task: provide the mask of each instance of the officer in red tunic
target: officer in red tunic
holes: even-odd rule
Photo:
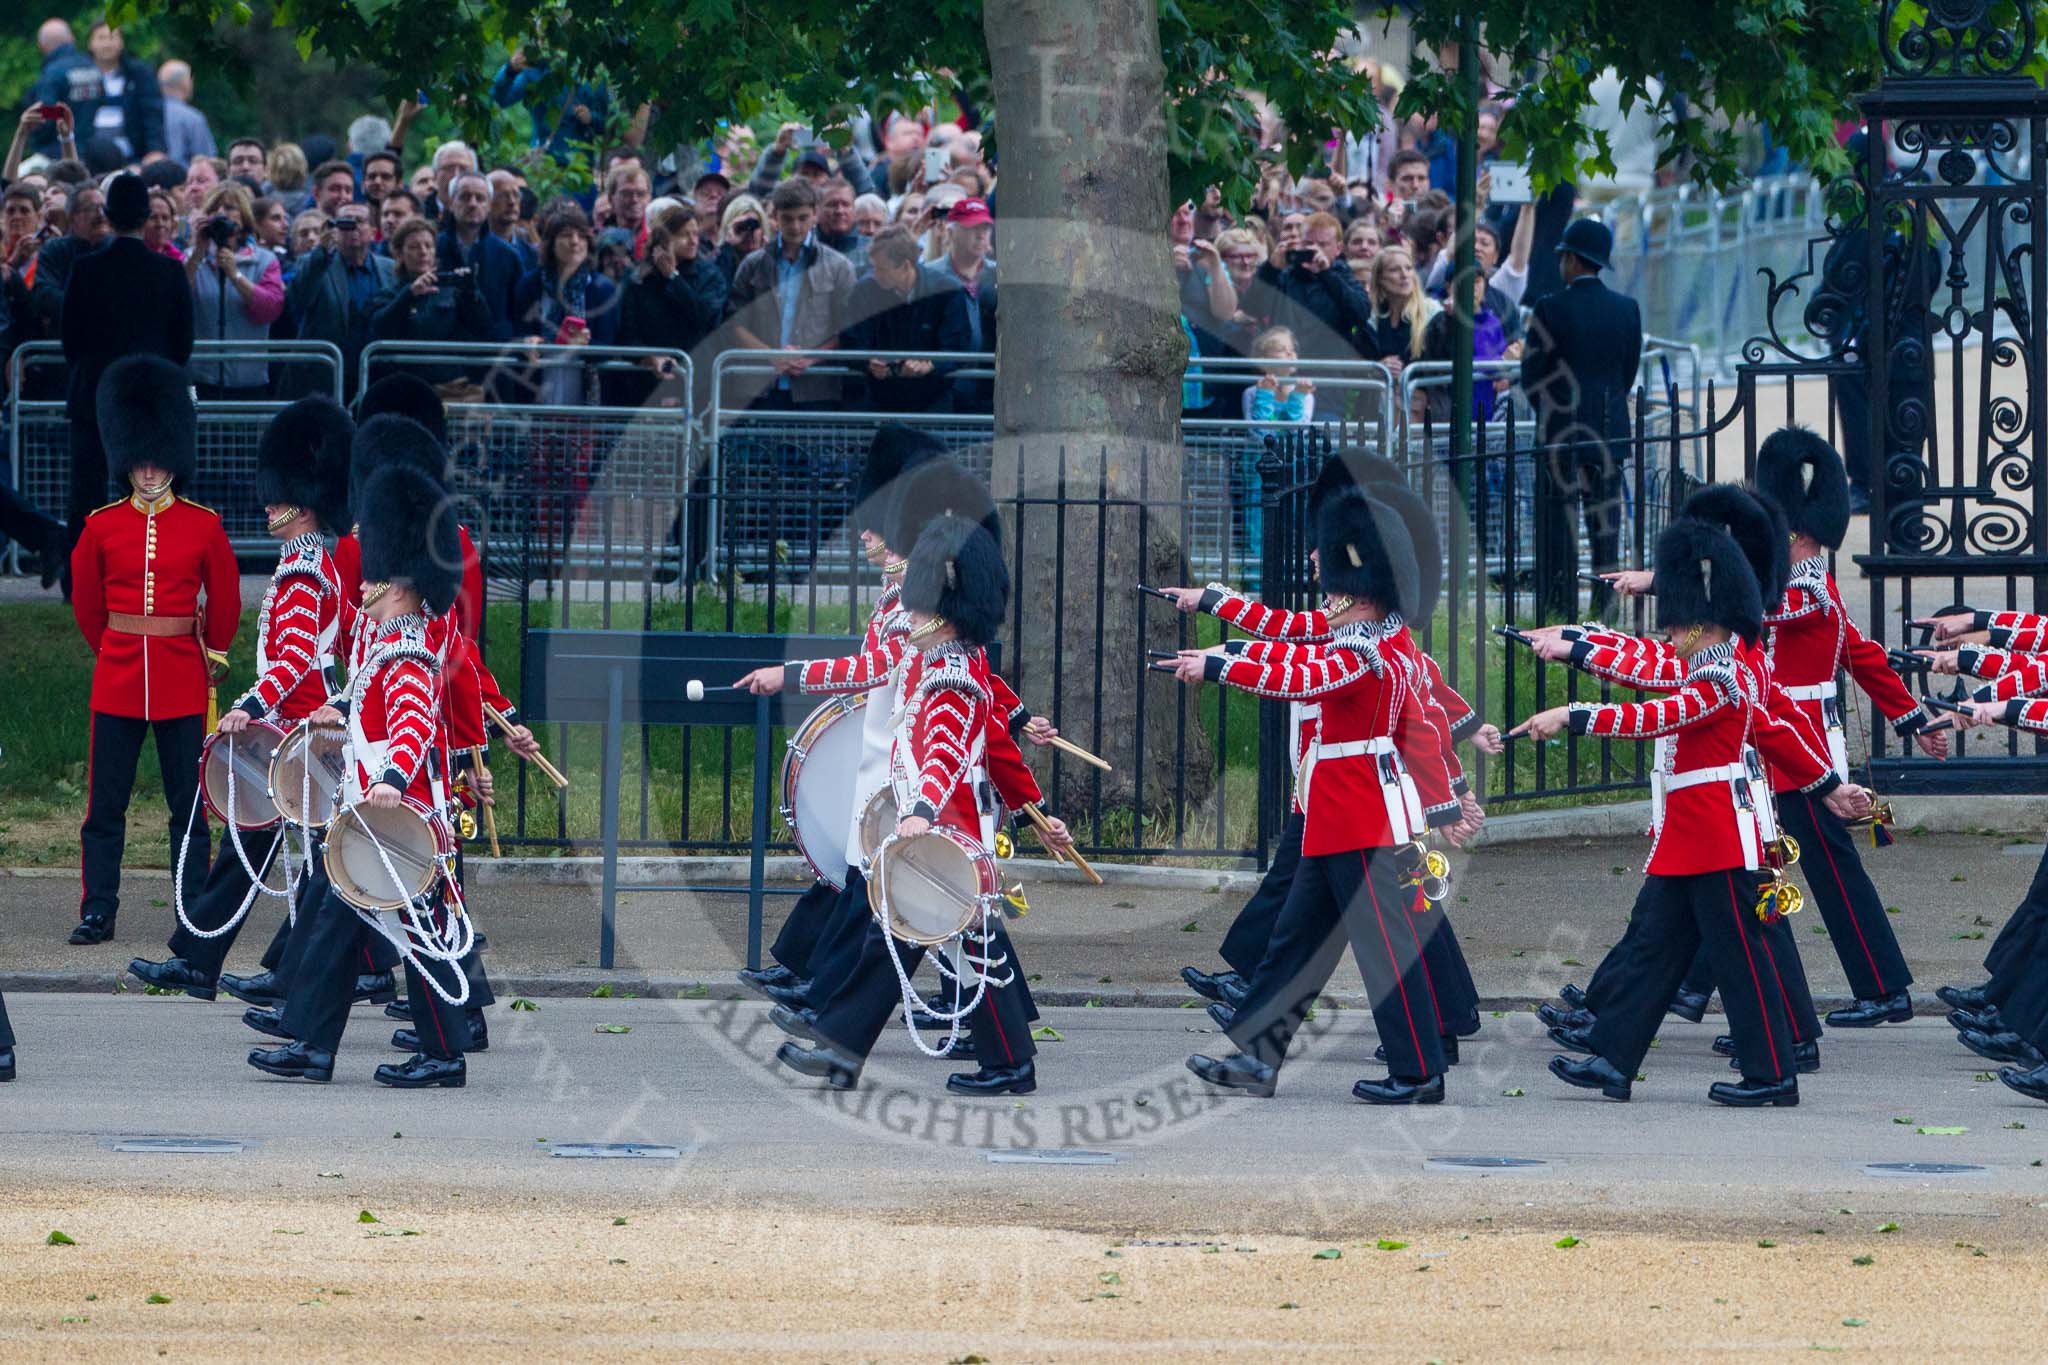
[[[259,614],[255,683],[217,723],[221,735],[246,735],[250,721],[270,719],[288,731],[336,691],[335,654],[357,612],[341,596],[338,575],[323,538],[346,522],[349,460],[354,425],[344,410],[325,397],[298,400],[272,420],[258,447],[255,496],[265,509],[267,530],[283,544]],[[128,969],[147,984],[213,1000],[221,968],[258,893],[250,875],[265,879],[292,832],[281,822],[263,831],[226,831],[215,863],[197,900],[179,905],[180,922],[168,942],[173,956],[165,962],[135,958]]]
[[[80,630],[96,657],[90,703],[92,715],[87,765],[87,808],[81,831],[81,919],[69,941],[94,945],[114,937],[128,808],[141,744],[153,730],[166,797],[173,859],[183,847],[184,895],[196,898],[212,853],[203,810],[195,819],[198,763],[209,699],[209,651],[225,654],[239,624],[240,586],[234,555],[217,513],[180,497],[175,488],[194,472],[196,417],[184,370],[156,356],[134,356],[112,364],[100,382],[97,406],[110,469],[134,488],[130,496],[89,514],[72,554],[73,609]]]
[[[915,839],[942,825],[984,849],[988,848],[986,738],[994,722],[984,649],[1000,627],[1009,589],[997,540],[976,520],[947,513],[934,519],[916,542],[905,575],[902,601],[913,623],[900,664],[901,682],[890,768],[899,812],[898,839]],[[896,1008],[908,1009],[906,989],[924,955],[924,945],[886,939],[878,926],[864,941],[856,970],[818,1013],[810,1050],[787,1042],[776,1053],[781,1064],[842,1089],[853,1088],[870,1051]],[[1028,1093],[1035,1089],[1035,1051],[1027,1023],[1023,967],[1007,938],[974,923],[963,936],[963,958],[985,970],[979,996],[973,1003],[973,1047],[979,1069],[949,1076],[947,1089],[964,1094]],[[1054,820],[1049,838],[1061,845],[1071,842],[1064,825]]]
[[[1398,918],[1410,913],[1411,893],[1401,885],[1398,850],[1425,835],[1422,807],[1449,795],[1444,769],[1410,774],[1395,736],[1421,716],[1409,671],[1382,650],[1380,622],[1416,601],[1412,543],[1400,516],[1354,488],[1326,498],[1316,516],[1317,567],[1331,636],[1325,644],[1258,641],[1183,653],[1175,670],[1184,681],[1216,681],[1260,696],[1318,705],[1298,782],[1304,811],[1301,862],[1267,948],[1227,1032],[1240,1051],[1220,1059],[1197,1054],[1188,1060],[1189,1070],[1214,1085],[1271,1097],[1291,1041],[1349,943],[1372,1004],[1389,1075],[1357,1082],[1352,1095],[1373,1104],[1431,1104],[1443,1101],[1446,1062],[1421,951]]]
[[[1756,804],[1769,798],[1756,788],[1746,756],[1764,712],[1754,679],[1737,665],[1737,640],[1756,640],[1762,631],[1763,594],[1748,561],[1725,531],[1682,517],[1660,535],[1653,564],[1658,623],[1688,667],[1684,687],[1659,700],[1616,704],[1574,703],[1540,712],[1513,731],[1541,741],[1569,729],[1575,734],[1672,739],[1662,754],[1662,795],[1634,933],[1625,938],[1631,956],[1589,1033],[1594,1056],[1555,1056],[1549,1069],[1562,1080],[1624,1102],[1669,1001],[1704,942],[1722,990],[1743,1079],[1711,1085],[1709,1098],[1736,1107],[1798,1104],[1798,1085],[1785,1000],[1768,968],[1756,886],[1763,845]]]
[[[451,610],[460,586],[461,555],[445,490],[416,470],[402,466],[379,470],[365,490],[361,512],[364,583],[362,608],[374,624],[373,638],[341,704],[314,711],[315,723],[349,723],[350,782],[344,789],[344,804],[364,803],[386,810],[400,807],[407,796],[436,810],[445,806],[447,740],[439,699],[444,661],[432,642],[428,614]],[[283,1048],[251,1052],[249,1064],[274,1076],[330,1081],[369,927],[365,917],[330,889],[320,905],[281,1020],[295,1040]],[[398,1088],[459,1087],[466,1083],[467,1024],[459,1001],[466,989],[454,964],[405,952],[408,995],[414,1006],[421,1051],[404,1063],[377,1067],[375,1080]],[[421,911],[443,924],[445,887],[438,880]]]

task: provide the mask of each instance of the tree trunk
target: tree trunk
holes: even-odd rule
[[[1187,354],[1166,227],[1168,217],[1167,132],[1160,39],[1153,0],[1004,0],[983,9],[995,98],[999,180],[996,248],[1002,296],[995,409],[995,490],[1005,503],[1021,498],[1011,557],[1019,575],[1010,667],[1029,706],[1057,714],[1064,733],[1115,764],[1113,774],[1062,761],[1061,808],[1078,816],[1100,780],[1104,804],[1161,813],[1180,795],[1199,802],[1212,787],[1210,748],[1182,685],[1145,671],[1144,649],[1173,649],[1181,622],[1170,605],[1137,594],[1135,584],[1188,583],[1182,503],[1181,377]],[[1189,812],[1188,842],[1208,843],[1215,829]]]

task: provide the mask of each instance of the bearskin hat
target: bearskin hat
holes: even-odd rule
[[[911,551],[901,593],[904,608],[942,617],[953,626],[961,641],[983,647],[995,639],[1008,606],[1009,578],[999,545],[981,522],[947,511],[928,521]]]
[[[442,614],[453,607],[464,575],[458,523],[453,502],[441,485],[417,469],[396,463],[372,473],[359,506],[362,579],[367,582],[387,582],[413,587],[430,610]]]
[[[446,417],[444,403],[432,386],[415,374],[395,371],[372,383],[359,401],[356,420],[365,424],[375,416],[389,414],[407,417],[423,426],[440,442],[446,443]]]
[[[1413,545],[1399,513],[1354,488],[1333,493],[1319,507],[1316,532],[1321,584],[1326,593],[1341,594],[1373,603],[1387,611],[1407,613],[1420,599]]]
[[[863,465],[851,489],[850,519],[856,530],[880,530],[880,523],[886,515],[886,504],[895,483],[907,470],[945,454],[945,448],[935,437],[897,422],[880,426],[871,442]]]
[[[1331,494],[1348,487],[1361,486],[1376,487],[1391,484],[1407,486],[1407,478],[1393,461],[1356,448],[1346,448],[1335,453],[1326,460],[1309,492],[1308,503],[1309,516],[1313,519],[1324,500]]]
[[[368,418],[356,429],[351,449],[350,485],[352,506],[356,509],[356,521],[362,521],[361,503],[369,482],[376,472],[390,464],[405,464],[439,485],[446,481],[447,459],[445,448],[426,427],[407,417],[389,413]]]
[[[906,468],[902,476],[896,479],[879,528],[886,545],[901,556],[918,544],[925,529],[941,516],[949,513],[982,525],[999,551],[1002,544],[1001,519],[990,490],[982,480],[947,457],[936,456]]]
[[[1762,630],[1763,604],[1757,578],[1735,540],[1717,526],[1683,516],[1673,522],[1660,534],[1655,551],[1652,593],[1656,595],[1656,625],[1660,629],[1698,625],[1720,625],[1746,640],[1757,640]]]
[[[1369,476],[1364,486],[1369,497],[1398,514],[1408,535],[1414,558],[1415,594],[1404,608],[1420,628],[1433,614],[1440,596],[1444,571],[1441,538],[1434,513],[1421,496],[1397,473],[1393,481],[1383,482]]]
[[[322,529],[335,530],[345,525],[348,508],[349,482],[354,425],[344,409],[330,399],[314,395],[296,401],[272,418],[257,448],[256,499],[261,505],[292,504],[312,513]]]
[[[1791,531],[1806,534],[1830,549],[1839,549],[1846,534],[1851,513],[1848,480],[1842,458],[1820,435],[1800,426],[1786,426],[1768,436],[1758,450],[1755,479],[1758,488],[1781,508]]]
[[[1702,489],[1686,500],[1680,514],[1724,529],[1740,548],[1751,567],[1767,610],[1782,600],[1790,575],[1788,532],[1784,517],[1775,503],[1738,484],[1716,484]]]
[[[153,463],[169,472],[175,485],[191,478],[195,469],[196,441],[196,414],[189,377],[183,368],[154,354],[137,354],[114,362],[104,371],[95,395],[95,410],[111,476],[125,483],[129,471],[139,464]]]

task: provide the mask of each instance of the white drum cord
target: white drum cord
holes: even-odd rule
[[[990,970],[1008,963],[1008,954],[996,958],[975,956],[968,944],[979,938],[985,953],[992,949],[990,930],[991,907],[988,897],[979,897],[979,931],[955,935],[963,957],[976,974],[974,994],[951,1013],[936,1007],[919,994],[904,964],[897,939],[888,929],[885,860],[889,850],[899,839],[893,833],[883,839],[869,865],[872,876],[876,878],[884,909],[877,917],[899,983],[904,1021],[914,1043],[926,1057],[950,1058],[960,1037],[960,1023],[978,1008],[990,986],[1003,987],[1014,981],[1014,974],[992,979]],[[944,1042],[936,1048],[928,1044],[913,1019],[917,1011],[947,1022],[949,1028]],[[934,962],[943,982],[960,978],[943,953],[933,953],[941,944],[928,947],[925,957]]]
[[[396,894],[404,903],[397,912],[404,932],[394,935],[381,914],[353,906],[360,919],[383,936],[403,956],[409,959],[430,990],[452,1007],[465,1008],[469,995],[469,982],[459,963],[473,948],[474,932],[459,892],[444,866],[436,869],[436,878],[446,886],[454,908],[442,914],[443,925],[434,925],[432,911],[424,909],[395,871],[390,855],[367,821],[357,820],[357,826],[367,838]],[[436,960],[453,966],[459,992],[451,995],[428,965]]]
[[[217,929],[201,930],[190,919],[183,895],[183,874],[204,792],[196,791],[174,868],[173,893],[174,910],[181,926],[196,939],[209,940],[228,934],[240,925],[260,894],[285,898],[289,907],[296,884],[290,865],[287,831],[280,830],[269,857],[265,861],[265,871],[281,847],[286,849],[286,886],[282,890],[269,886],[248,857],[240,836],[240,827],[231,819],[225,821],[227,841],[232,845],[250,881],[250,888],[235,912]],[[227,765],[227,805],[230,812],[236,810],[237,768],[234,758],[235,735],[224,736],[230,753]]]

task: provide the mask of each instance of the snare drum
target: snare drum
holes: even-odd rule
[[[280,815],[269,794],[268,770],[272,757],[285,739],[285,732],[267,721],[252,719],[244,730],[235,734],[217,732],[206,738],[200,758],[200,783],[205,805],[215,817],[242,830],[263,829],[278,822]],[[229,800],[229,766],[233,769],[233,804]]]
[[[790,738],[782,767],[780,813],[793,832],[798,847],[815,876],[843,890],[847,833],[853,814],[854,788],[863,750],[866,693],[830,699],[813,711]]]
[[[444,870],[451,868],[457,845],[447,820],[427,804],[407,795],[397,809],[379,809],[365,803],[343,808],[326,831],[323,863],[333,890],[348,904],[369,911],[393,910],[431,894]],[[393,872],[401,885],[393,886]]]
[[[328,824],[339,810],[341,785],[346,772],[345,731],[339,727],[315,727],[303,719],[287,734],[269,763],[267,778],[270,797],[281,817],[293,824],[316,829]],[[307,796],[307,804],[301,809],[301,795]]]
[[[872,859],[884,840],[894,832],[900,818],[892,784],[884,787],[872,795],[862,811],[860,829],[860,841],[864,862]]]
[[[950,827],[936,826],[924,835],[894,841],[881,854],[867,879],[870,907],[895,938],[928,946],[942,943],[976,926],[984,904],[1001,896],[995,859],[973,839]]]

